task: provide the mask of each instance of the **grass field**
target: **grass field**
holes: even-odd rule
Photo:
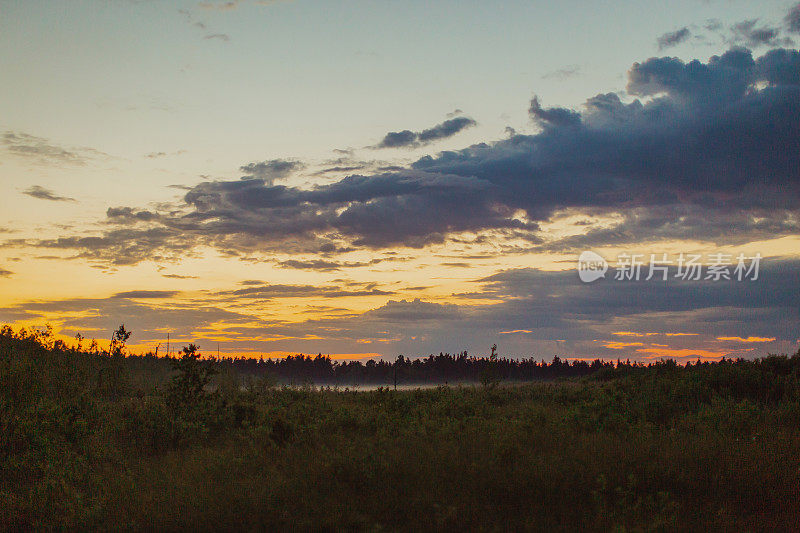
[[[115,354],[88,354],[36,336],[21,336],[6,330],[0,339],[0,527],[5,530],[50,529],[335,530],[571,530],[668,531],[683,530],[796,531],[800,518],[800,355],[771,357],[762,360],[680,366],[670,363],[622,370],[606,369],[588,378],[511,386],[443,387],[423,390],[354,392],[273,387],[268,379],[248,379],[243,388],[236,375],[215,373],[209,364],[189,354],[172,374],[164,374],[163,365]]]

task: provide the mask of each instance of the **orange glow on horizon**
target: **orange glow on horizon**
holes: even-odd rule
[[[608,341],[603,344],[604,348],[615,349],[623,349],[627,347],[640,346],[644,346],[644,344],[640,342],[624,342]]]
[[[715,351],[700,349],[689,349],[691,348],[679,349],[662,348],[641,348],[636,350],[637,352],[650,355],[642,355],[646,359],[671,358],[690,358],[713,359],[720,359],[729,355],[730,351]]]
[[[230,358],[235,358],[242,357],[252,359],[284,359],[291,356],[293,357],[302,356],[313,358],[317,357],[320,353],[306,354],[293,351],[273,351],[271,352],[236,352],[220,353],[221,357]],[[376,353],[349,353],[327,354],[323,353],[322,356],[327,357],[333,360],[358,360],[379,358],[383,355]]]
[[[733,341],[745,343],[753,343],[772,342],[777,339],[774,337],[760,337],[750,336],[745,338],[736,336],[730,337],[717,337],[717,340],[726,341]]]

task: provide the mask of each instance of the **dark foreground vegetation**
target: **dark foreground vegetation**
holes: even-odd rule
[[[125,330],[117,331],[110,351],[91,353],[54,342],[48,334],[15,333],[5,328],[0,335],[0,528],[4,530],[53,529],[169,529],[430,530],[434,529],[658,531],[691,530],[795,530],[800,520],[800,355],[679,366],[669,361],[648,366],[604,365],[589,376],[515,386],[499,386],[490,359],[484,385],[395,392],[386,387],[372,392],[274,387],[274,377],[236,375],[236,367],[201,359],[193,346],[185,347],[182,358],[166,361],[124,355]]]

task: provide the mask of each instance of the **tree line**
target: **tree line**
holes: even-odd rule
[[[556,355],[549,361],[532,357],[517,359],[497,356],[497,345],[492,346],[490,356],[472,356],[466,351],[453,354],[443,352],[415,357],[400,355],[393,361],[384,359],[354,360],[336,360],[320,353],[315,356],[300,354],[281,358],[223,357],[202,356],[198,346],[190,345],[192,355],[213,364],[216,372],[245,379],[251,377],[266,378],[280,384],[352,385],[361,384],[385,385],[482,383],[487,386],[502,381],[518,382],[594,376],[605,377],[619,377],[653,365],[640,362],[600,360],[566,360]],[[124,345],[132,333],[122,325],[112,333],[112,340],[108,350],[101,350],[94,341],[86,348],[82,347],[84,339],[79,333],[72,347],[55,338],[51,327],[14,330],[7,325],[0,328],[0,336],[37,343],[49,349],[126,359],[128,364],[159,373],[179,367],[186,350],[176,355],[159,356],[157,351],[140,354],[130,353]]]

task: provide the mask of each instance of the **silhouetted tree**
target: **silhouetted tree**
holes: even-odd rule
[[[172,379],[168,388],[168,400],[171,406],[186,411],[193,411],[202,406],[207,398],[205,388],[211,380],[217,370],[214,361],[201,359],[198,346],[190,344],[183,348],[181,357],[171,360],[173,368],[179,372]]]
[[[109,355],[116,356],[123,356],[125,345],[132,333],[126,330],[124,324],[121,324],[117,330],[112,333],[111,342],[109,349]]]

